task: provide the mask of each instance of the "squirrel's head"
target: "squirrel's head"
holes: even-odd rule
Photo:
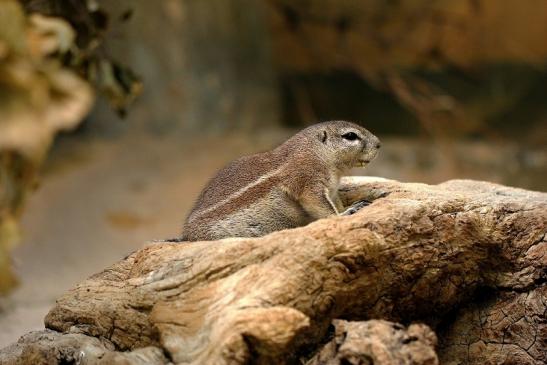
[[[354,123],[343,121],[332,121],[321,123],[314,125],[309,128],[316,139],[315,143],[319,144],[329,160],[333,161],[342,170],[349,169],[353,167],[363,167],[376,157],[381,144],[378,138],[366,129]]]

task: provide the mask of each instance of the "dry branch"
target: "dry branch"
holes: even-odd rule
[[[333,319],[359,320],[380,319],[402,322],[423,321],[435,329],[439,338],[439,357],[447,362],[481,364],[500,358],[501,354],[522,360],[521,364],[541,364],[546,358],[545,286],[547,253],[547,194],[473,181],[450,181],[439,185],[407,184],[383,179],[349,178],[344,180],[340,190],[346,202],[388,194],[353,216],[325,219],[298,229],[282,231],[257,239],[227,239],[219,241],[176,244],[162,243],[149,245],[82,283],[62,297],[46,317],[46,326],[51,329],[99,339],[120,352],[151,346],[161,348],[174,363],[211,364],[278,363],[296,362],[312,355],[321,347]],[[373,341],[366,331],[360,334],[366,341]],[[0,355],[0,362],[8,356],[5,349]],[[16,348],[33,347],[28,341]],[[74,345],[73,351],[87,351]],[[393,364],[379,360],[375,364]]]

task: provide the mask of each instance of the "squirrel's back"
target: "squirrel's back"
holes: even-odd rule
[[[271,175],[271,171],[277,170],[278,166],[282,166],[282,161],[272,158],[272,151],[265,152],[242,157],[230,163],[219,171],[208,183],[200,194],[189,215],[187,221],[190,222],[196,218],[204,216],[214,211],[216,216],[224,212],[229,214],[229,206],[241,203],[248,193],[254,193],[254,196],[262,195],[267,192],[267,185],[259,182],[266,180],[262,177]],[[243,206],[237,205],[240,209]]]

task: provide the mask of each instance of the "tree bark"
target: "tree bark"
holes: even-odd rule
[[[386,335],[389,326],[383,322],[351,323],[338,332],[353,333],[359,345],[352,344],[349,337],[331,346],[331,356],[321,358],[321,347],[328,346],[330,325],[334,319],[357,321],[379,319],[404,323],[422,322],[434,329],[439,337],[438,356],[442,363],[455,364],[543,364],[546,360],[547,339],[545,287],[547,255],[547,194],[506,187],[484,182],[456,180],[437,185],[402,183],[384,179],[355,177],[343,179],[340,192],[346,204],[364,198],[377,200],[353,216],[324,219],[301,228],[278,232],[256,239],[232,238],[211,242],[151,244],[85,281],[59,299],[45,319],[46,326],[60,339],[77,335],[90,341],[101,341],[114,354],[124,357],[139,351],[153,351],[146,356],[163,353],[174,363],[195,364],[297,363],[302,362],[334,364],[336,360],[359,364],[394,364],[404,351],[415,356],[408,364],[435,364],[437,357],[430,355],[436,341],[425,325],[394,326],[394,336]],[[27,363],[13,352],[28,352],[38,345],[36,341],[23,341],[0,352],[0,363]],[[41,353],[82,354],[87,359],[88,347],[74,339],[69,350],[57,352],[58,341],[52,341]],[[418,344],[414,349],[407,347],[412,341]]]

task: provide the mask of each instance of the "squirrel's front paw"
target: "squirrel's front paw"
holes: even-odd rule
[[[361,200],[356,202],[341,214],[345,216],[348,215],[350,215],[355,214],[357,212],[361,209],[371,204],[371,202],[367,200]]]

